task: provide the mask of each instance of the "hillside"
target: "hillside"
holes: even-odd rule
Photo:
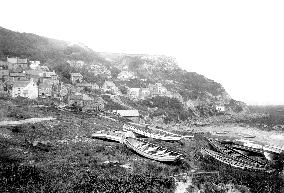
[[[232,99],[222,86],[222,85],[199,74],[194,72],[188,72],[180,68],[174,57],[139,54],[119,54],[96,52],[85,46],[73,44],[67,42],[39,36],[34,34],[14,32],[0,27],[0,59],[5,60],[7,56],[12,57],[16,56],[28,58],[30,60],[40,60],[42,64],[46,65],[57,72],[61,77],[63,81],[68,81],[71,72],[80,72],[84,77],[87,82],[95,82],[102,85],[105,80],[112,80],[119,88],[124,87],[146,87],[150,84],[160,83],[170,92],[182,96],[182,100],[186,108],[193,108],[193,111],[200,112],[205,110],[212,113],[204,113],[210,115],[216,110],[212,108],[216,105],[225,105],[228,112],[241,112],[247,110],[246,105]],[[125,72],[133,74],[134,78],[126,80],[119,79],[118,76],[121,72]]]
[[[47,62],[49,60],[83,60],[89,62],[100,62],[104,60],[97,55],[94,51],[89,48],[85,46],[78,45],[72,44],[68,42],[48,38],[29,33],[22,33],[16,32],[0,27],[0,58],[5,60],[7,56],[14,57],[14,56],[27,58],[31,60],[39,60],[43,62]]]

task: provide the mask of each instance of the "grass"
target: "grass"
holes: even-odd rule
[[[241,171],[234,171],[212,160],[203,158],[199,153],[199,149],[208,145],[203,139],[202,134],[196,134],[194,139],[190,139],[184,140],[180,143],[176,142],[167,142],[148,139],[150,142],[159,144],[172,150],[180,152],[185,155],[185,160],[178,163],[170,164],[161,163],[142,157],[119,143],[93,139],[89,135],[98,130],[109,128],[112,129],[120,129],[122,124],[105,119],[90,115],[61,111],[51,107],[47,108],[36,108],[31,106],[35,103],[31,102],[24,106],[20,100],[0,100],[0,104],[8,110],[7,112],[21,112],[22,116],[39,117],[54,116],[57,120],[33,124],[29,124],[17,127],[10,127],[2,128],[1,133],[5,130],[10,134],[11,138],[0,137],[0,187],[2,192],[116,192],[173,192],[175,188],[175,184],[174,180],[171,176],[182,173],[189,173],[190,170],[204,170],[208,171],[217,170],[221,171],[219,178],[208,180],[202,179],[195,181],[195,188],[210,190],[213,192],[224,192],[228,184],[233,184],[236,189],[243,190],[247,187],[256,192],[256,187],[260,187],[268,192],[274,190],[279,190],[283,185],[278,176],[269,178],[262,184],[257,184],[257,180],[265,179],[262,176],[258,177],[257,174],[244,173]],[[48,141],[53,145],[45,150],[33,146],[26,142],[32,142],[36,140],[41,141]],[[120,167],[125,164],[129,165],[129,169]],[[183,134],[189,134],[184,131]]]

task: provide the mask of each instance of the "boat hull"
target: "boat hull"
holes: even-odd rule
[[[126,146],[134,151],[139,154],[147,158],[162,162],[172,162],[176,161],[182,157],[182,155],[178,153],[172,152],[164,148],[162,148],[153,144],[148,143],[134,138],[125,138],[124,142]],[[155,148],[160,150],[156,152],[155,153],[151,152],[147,152],[150,148],[155,149]],[[164,153],[159,153],[159,152],[163,152]],[[144,148],[139,148],[142,147]]]
[[[151,138],[156,139],[162,140],[165,141],[177,141],[181,140],[182,137],[177,135],[176,136],[167,134],[168,135],[162,135],[156,134],[149,132],[146,131],[146,129],[139,129],[139,128],[132,125],[130,125],[124,124],[123,127],[124,130],[129,130],[140,135]]]

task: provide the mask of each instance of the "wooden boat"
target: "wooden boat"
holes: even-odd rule
[[[206,154],[223,163],[231,166],[237,168],[245,170],[249,170],[260,171],[271,173],[275,171],[276,170],[268,167],[267,167],[264,165],[252,163],[247,160],[240,160],[235,158],[235,157],[224,154],[211,150],[203,148],[202,147],[201,152],[204,154]]]
[[[255,135],[245,134],[241,133],[237,133],[237,135],[243,138],[255,138],[256,136]]]
[[[284,151],[281,147],[271,145],[267,145],[263,144],[248,140],[242,139],[237,139],[235,140],[220,140],[220,143],[227,146],[237,150],[243,151],[248,153],[249,154],[260,154],[260,156],[264,156],[266,159],[270,161],[275,160],[279,158],[280,153]]]
[[[119,131],[110,131],[102,130],[92,134],[91,136],[95,138],[102,139],[110,140],[118,142],[123,143],[125,132]]]
[[[217,131],[212,134],[220,135],[224,135],[229,133],[229,131]]]
[[[208,141],[212,149],[210,150],[201,150],[204,152],[214,158],[224,163],[230,164],[234,167],[245,168],[254,170],[271,172],[272,170],[279,169],[279,167],[283,167],[277,163],[280,163],[281,161],[279,156],[272,152],[273,149],[267,149],[263,146],[259,144],[241,145],[239,144],[237,145],[238,140],[222,140],[207,138]],[[267,158],[269,155],[266,154],[272,154],[276,156]]]
[[[220,141],[209,138],[208,141],[212,148],[214,150],[220,153],[234,157],[236,159],[244,161],[249,162],[255,165],[266,165],[267,163],[267,161],[264,156],[256,152],[253,154],[250,152],[247,153],[247,152],[237,149],[231,147],[223,144]]]
[[[171,133],[165,132],[160,131],[162,130],[154,130],[156,129],[148,126],[143,127],[142,125],[141,125],[133,123],[128,123],[130,124],[124,124],[123,127],[124,130],[129,130],[140,135],[151,138],[156,139],[158,139],[166,141],[177,141],[181,140],[182,137],[179,135]]]
[[[182,154],[175,152],[171,151],[167,149],[154,144],[149,143],[144,141],[143,140],[131,137],[126,137],[124,141],[125,145],[136,152],[141,155],[147,158],[162,162],[173,162],[177,160],[182,158]]]

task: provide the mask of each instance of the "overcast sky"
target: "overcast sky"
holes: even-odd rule
[[[222,1],[214,0],[203,1],[177,0],[102,0],[98,1],[92,0],[82,0],[78,1],[66,0],[4,0],[1,1],[0,26],[16,31],[34,33],[43,36],[75,42],[81,42],[98,52],[114,52],[160,54],[173,56],[177,58],[178,63],[181,68],[199,73],[222,84],[232,97],[250,104],[284,104],[284,1],[241,0],[235,1],[226,0]]]

